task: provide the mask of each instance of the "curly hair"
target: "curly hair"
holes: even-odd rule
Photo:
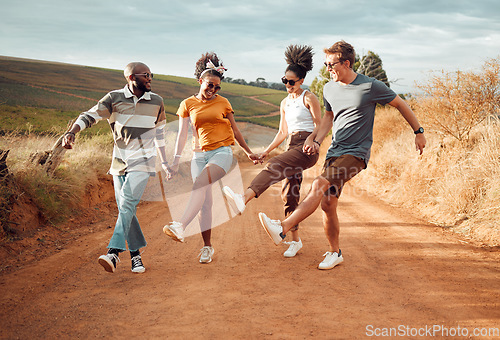
[[[201,76],[204,71],[207,70],[207,64],[210,60],[215,66],[223,66],[222,62],[214,52],[208,52],[203,54],[201,58],[196,62],[195,72],[194,74],[196,79],[200,79]],[[203,74],[203,79],[208,75],[218,76],[221,80],[225,77],[217,71],[212,69],[208,69],[208,71]]]
[[[339,54],[339,61],[343,62],[347,60],[350,62],[350,67],[352,68],[355,62],[355,51],[353,46],[343,40],[337,42],[329,48],[325,48],[324,51],[325,54]]]
[[[303,45],[305,46],[297,45],[289,45],[285,52],[285,59],[288,65],[286,71],[292,71],[301,79],[305,78],[307,72],[313,68],[313,54],[311,46]]]

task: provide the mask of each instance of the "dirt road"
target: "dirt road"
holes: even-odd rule
[[[342,248],[346,261],[333,270],[321,271],[316,268],[327,248],[319,210],[305,221],[301,228],[304,247],[295,258],[283,258],[284,247],[275,247],[259,224],[257,213],[263,210],[276,219],[281,215],[279,186],[274,186],[258,199],[251,202],[245,213],[214,229],[213,240],[215,251],[214,262],[204,265],[199,264],[197,256],[202,244],[199,234],[188,238],[185,244],[175,243],[162,234],[162,227],[169,219],[169,213],[162,202],[141,203],[138,214],[149,244],[143,257],[147,271],[143,274],[131,274],[128,254],[123,255],[115,274],[106,273],[96,262],[109,240],[116,215],[111,214],[93,225],[94,232],[78,238],[63,249],[46,258],[0,276],[0,339],[54,338],[229,339],[355,339],[397,330],[405,338],[414,338],[427,327],[436,331],[433,336],[467,331],[470,337],[476,327],[485,335],[489,328],[500,329],[500,252],[482,249],[460,242],[456,237],[424,223],[407,212],[386,205],[349,186],[343,194],[340,205]],[[256,174],[257,168],[242,168],[245,185]]]

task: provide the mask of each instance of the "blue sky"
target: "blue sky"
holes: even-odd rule
[[[393,89],[400,93],[413,91],[415,82],[426,81],[431,70],[467,70],[480,67],[487,59],[500,56],[500,0],[438,1],[434,0],[408,1],[391,0],[369,1],[355,0],[345,1],[329,0],[301,1],[297,0],[207,1],[176,0],[139,2],[127,0],[55,0],[37,1],[29,0],[9,1],[1,0],[2,16],[0,23],[0,55],[64,62],[83,65],[121,69],[130,61],[143,61],[156,73],[193,77],[194,65],[203,52],[214,51],[219,55],[228,69],[226,76],[250,81],[262,76],[267,82],[279,81],[286,67],[283,52],[288,44],[311,44],[315,51],[314,68],[308,75],[305,83],[309,84],[317,74],[324,60],[323,49],[342,39],[352,44],[361,56],[371,49],[381,57]]]

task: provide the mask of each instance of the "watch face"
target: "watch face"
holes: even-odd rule
[[[415,134],[424,133],[424,131],[423,127],[420,127],[418,130],[414,131]]]

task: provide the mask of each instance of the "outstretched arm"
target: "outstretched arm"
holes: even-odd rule
[[[184,117],[186,118],[179,117],[179,127],[176,142],[175,148],[174,159],[172,165],[170,168],[171,172],[171,176],[178,171],[180,158],[181,155],[186,143],[189,127],[190,122],[189,117]]]
[[[418,130],[421,126],[416,116],[409,106],[400,96],[396,96],[396,98],[392,100],[389,104],[397,109],[409,124],[414,131]],[[423,133],[418,133],[415,137],[415,142],[416,150],[420,150],[419,151],[421,155],[426,144],[426,139]]]
[[[257,164],[259,159],[258,155],[254,154],[248,146],[235,121],[233,113],[228,113],[226,117],[229,121],[230,121],[232,130],[233,130],[234,136],[236,140],[240,146],[245,152],[248,158],[254,162],[254,164]]]
[[[266,158],[271,151],[277,147],[284,141],[288,134],[288,129],[285,117],[284,107],[286,98],[281,102],[280,109],[280,120],[279,129],[273,140],[265,150],[261,153],[260,154],[260,158],[261,162]]]

